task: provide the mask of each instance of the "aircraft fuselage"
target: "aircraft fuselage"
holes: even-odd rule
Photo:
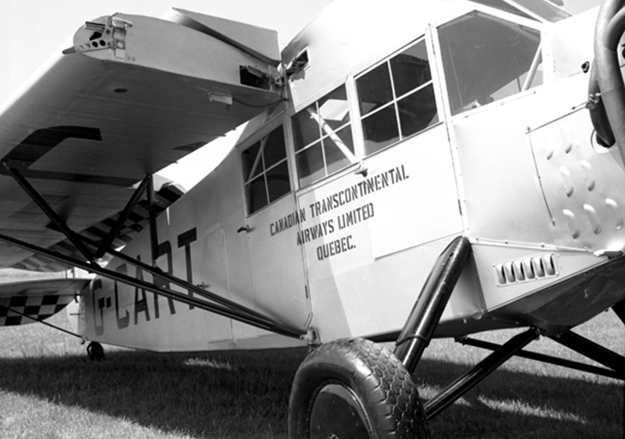
[[[472,256],[443,314],[436,336],[454,336],[503,327],[534,325],[553,334],[579,324],[624,298],[622,261],[607,259],[625,246],[625,204],[623,163],[618,151],[597,146],[586,108],[588,73],[582,66],[592,59],[593,12],[547,24],[468,2],[429,2],[426,15],[420,2],[395,1],[374,12],[362,7],[355,16],[349,2],[337,2],[294,39],[281,55],[286,74],[285,102],[272,107],[249,123],[242,137],[220,166],[158,218],[158,249],[155,263],[165,272],[212,291],[307,333],[313,327],[322,341],[351,336],[384,337],[400,331],[438,255],[454,237],[464,235],[471,241]],[[155,350],[189,350],[285,346],[299,343],[223,317],[211,315],[138,288],[103,279],[92,282],[93,297],[85,301],[85,330],[89,339]],[[146,230],[123,251],[144,262],[151,261],[150,235]],[[113,259],[109,269],[142,278],[142,270]],[[350,12],[351,24],[342,19]],[[595,273],[593,281],[583,273]]]

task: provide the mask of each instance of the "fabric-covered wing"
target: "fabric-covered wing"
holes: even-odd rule
[[[35,280],[4,284],[0,284],[0,326],[12,326],[33,323],[37,320],[45,320],[65,308],[83,288],[88,285],[91,279],[61,279]]]
[[[111,244],[112,248],[121,248],[128,243],[148,225],[149,217],[149,210],[146,198],[138,202]],[[68,270],[74,267],[38,254],[33,254],[10,267],[17,269],[40,272],[58,272]],[[172,184],[166,183],[155,193],[153,210],[157,216],[164,211],[185,193],[182,187]],[[85,229],[80,235],[94,242],[100,242],[106,238],[111,229],[115,227],[120,214],[115,215]],[[64,239],[47,248],[50,250],[80,260],[82,256],[68,239]]]
[[[274,89],[276,41],[275,32],[217,19],[202,20],[200,15],[178,11],[176,22],[133,15],[116,14],[89,22],[75,33],[72,47],[56,55],[37,77],[0,111],[0,233],[45,248],[62,245],[65,237],[15,181],[11,170],[18,171],[71,230],[80,233],[95,226],[99,227],[122,210],[134,191],[133,185],[192,151],[231,130],[280,100],[280,93]],[[27,260],[33,253],[0,243],[0,267],[31,268]],[[245,50],[245,43],[237,42],[237,34],[244,35],[243,41],[261,42],[253,49]],[[209,31],[213,24],[219,31]]]

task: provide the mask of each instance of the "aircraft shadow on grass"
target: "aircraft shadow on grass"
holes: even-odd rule
[[[166,432],[185,433],[195,438],[212,437],[220,433],[238,437],[286,437],[286,422],[289,391],[293,375],[306,353],[303,349],[295,349],[282,352],[268,351],[254,354],[239,352],[191,354],[155,354],[143,352],[110,352],[104,361],[97,363],[75,356],[44,358],[0,359],[0,390],[17,394],[27,394],[68,408],[79,407],[92,412],[125,419],[142,426]],[[590,380],[582,378],[557,378],[499,369],[454,405],[431,421],[434,437],[502,437],[537,438],[560,438],[564,431],[579,437],[613,437],[623,437],[623,386],[615,380]],[[423,397],[444,386],[466,370],[466,366],[424,358],[418,370]]]

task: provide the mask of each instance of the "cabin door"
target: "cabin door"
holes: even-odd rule
[[[242,152],[242,157],[248,213],[246,224],[246,230],[255,303],[260,310],[282,322],[299,329],[305,330],[309,318],[310,310],[308,299],[301,251],[297,244],[297,233],[299,225],[305,212],[299,211],[292,191],[283,130],[281,125],[271,130]]]

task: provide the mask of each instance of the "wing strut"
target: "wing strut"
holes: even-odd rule
[[[140,200],[143,194],[146,190],[151,179],[151,176],[147,176],[140,184],[127,204],[124,209],[119,215],[118,219],[105,238],[99,245],[98,249],[95,254],[95,258],[101,258],[107,251],[123,227],[136,205]],[[152,214],[153,209],[150,209],[150,214]]]
[[[79,237],[69,228],[65,222],[50,206],[45,200],[36,190],[24,177],[18,170],[10,166],[7,161],[3,161],[2,164],[14,179],[48,217],[54,224],[70,241],[75,247],[85,258],[89,263],[93,264],[95,260],[93,253],[87,248]]]
[[[124,261],[143,271],[155,277],[178,286],[202,297],[206,299],[222,305],[228,308],[249,314],[262,319],[267,319],[264,315],[218,295],[174,276],[167,274],[156,267],[152,267],[134,258],[120,252],[108,248],[107,252],[111,255]],[[94,244],[90,240],[83,238],[90,245]],[[0,235],[0,240],[2,240],[2,235]]]
[[[131,286],[149,291],[173,300],[189,305],[266,330],[289,337],[298,338],[304,335],[305,331],[290,327],[280,322],[275,321],[252,310],[246,308],[241,305],[236,305],[237,309],[201,300],[189,295],[163,287],[154,284],[103,268],[95,263],[88,263],[27,243],[23,241],[0,234],[0,240],[7,243],[44,256],[68,265],[74,266]],[[146,270],[154,276],[170,279],[166,274],[149,267],[145,266]],[[218,299],[222,302],[234,303],[201,289],[205,298],[209,293],[212,299]],[[172,277],[178,284],[185,283]]]
[[[0,240],[10,244],[44,256],[61,263],[80,268],[135,287],[147,290],[173,300],[187,304],[241,322],[285,336],[299,338],[305,334],[304,330],[293,328],[276,321],[260,313],[170,275],[165,273],[156,266],[156,258],[158,245],[153,180],[152,175],[147,175],[136,190],[103,242],[98,243],[83,237],[71,230],[68,226],[18,170],[3,160],[2,164],[31,198],[85,258],[86,262],[13,238],[0,234]],[[136,204],[147,189],[149,221],[152,256],[152,267],[109,248]],[[103,268],[95,260],[95,255],[102,255],[108,253],[126,261],[157,278],[163,279],[186,290],[191,294],[186,294],[167,288]],[[206,300],[197,299],[192,295],[194,293]],[[90,246],[97,250],[92,252]]]
[[[154,188],[152,175],[148,175],[146,178],[147,182],[149,218],[149,225],[151,248],[151,252],[152,266],[156,267],[157,263],[156,263],[158,251],[158,237],[156,220],[156,216],[154,208]]]
[[[152,267],[156,267],[157,252],[158,246],[158,234],[157,230],[155,203],[153,175],[149,174],[144,178],[119,216],[116,223],[110,231],[107,236],[100,244],[91,243],[98,248],[95,254],[95,258],[101,258],[106,252],[115,252],[109,248],[123,227],[134,208],[147,190],[150,238]],[[85,240],[85,238],[80,239]]]
[[[42,324],[70,335],[80,339],[84,341],[83,337],[73,332],[67,330],[59,326],[48,323],[41,319],[35,318],[31,316],[21,312],[13,308],[5,306],[0,303],[0,308],[6,309],[8,311]]]

